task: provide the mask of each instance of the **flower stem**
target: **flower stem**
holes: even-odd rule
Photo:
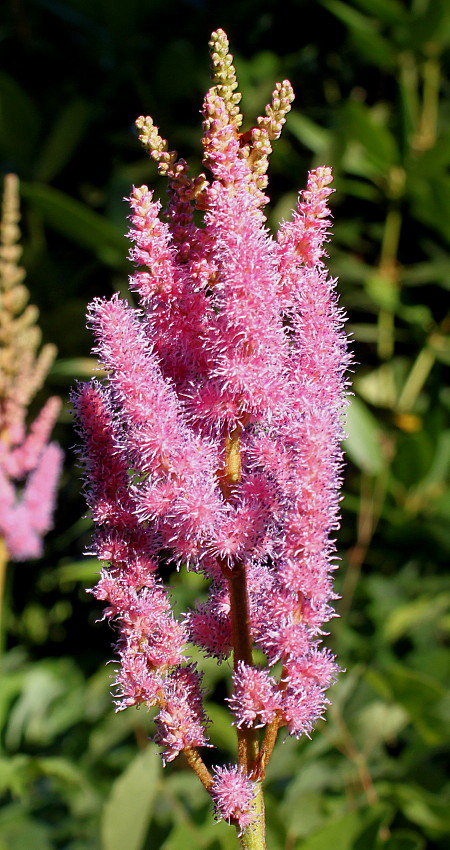
[[[258,783],[254,804],[255,812],[255,818],[250,825],[245,828],[239,837],[240,841],[241,850],[266,850],[265,833],[265,813],[263,792],[261,783]]]
[[[207,791],[209,791],[213,782],[213,778],[204,763],[199,754],[195,748],[184,748],[183,753],[189,765],[194,771]]]
[[[244,562],[237,562],[231,567],[223,566],[222,571],[228,582],[230,601],[234,664],[235,671],[240,660],[248,665],[253,665],[252,644],[250,630],[250,625],[247,578]],[[257,729],[237,729],[239,763],[247,772],[251,771],[258,756],[259,747]]]
[[[238,560],[231,564],[222,560],[220,564],[222,572],[228,583],[233,647],[233,662],[235,671],[240,660],[253,666],[253,659],[247,574],[245,562]],[[231,501],[234,486],[241,480],[241,464],[240,441],[243,427],[240,423],[231,433],[225,435],[225,469],[220,477],[222,493],[226,501]],[[261,783],[258,782],[254,805],[255,809],[255,820],[239,835],[242,850],[265,850],[265,824],[264,801]],[[238,763],[250,776],[258,761],[259,749],[259,737],[257,729],[237,728],[238,744]]]

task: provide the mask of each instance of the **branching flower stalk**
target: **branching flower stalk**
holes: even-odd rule
[[[191,177],[187,163],[172,152],[149,117],[137,119],[141,140],[168,180],[169,200],[165,212],[146,185],[131,192],[131,260],[138,266],[129,283],[140,304],[136,309],[120,298],[96,299],[89,307],[89,322],[96,340],[95,351],[108,378],[79,385],[74,394],[88,501],[96,527],[94,546],[97,557],[107,563],[92,593],[108,604],[104,615],[119,627],[119,667],[115,683],[117,710],[140,704],[156,709],[156,740],[166,763],[183,753],[212,797],[216,815],[236,825],[243,849],[265,847],[262,781],[279,730],[297,737],[309,734],[328,703],[324,693],[338,672],[335,659],[321,644],[323,624],[333,616],[330,572],[335,568],[333,532],[338,526],[342,423],[346,400],[345,373],[349,360],[335,289],[324,262],[329,226],[330,168],[312,170],[290,221],[282,224],[275,240],[266,229],[264,213],[268,159],[273,141],[279,136],[294,95],[288,81],[277,85],[271,102],[251,130],[242,133],[235,71],[224,31],[216,31],[210,41],[214,78],[203,105],[204,174]],[[238,737],[237,764],[207,768],[198,749],[209,746],[200,672],[187,655],[189,642],[221,662],[233,655],[233,687],[228,702]],[[208,599],[176,620],[158,571],[162,559],[201,573],[210,581]],[[265,666],[255,664],[254,649],[265,655]]]
[[[55,346],[48,344],[40,347],[41,333],[37,324],[38,314],[37,308],[28,304],[29,293],[23,282],[26,273],[18,264],[21,254],[19,239],[19,182],[15,174],[7,174],[4,179],[3,201],[0,228],[0,507],[0,609],[2,606],[5,572],[8,561],[22,561],[39,557],[42,553],[42,538],[52,526],[56,489],[62,461],[62,451],[56,443],[48,441],[60,409],[60,400],[55,397],[49,399],[31,425],[27,428],[28,409],[31,401],[44,382],[56,354]]]

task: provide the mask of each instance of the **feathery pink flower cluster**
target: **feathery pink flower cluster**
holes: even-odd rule
[[[21,250],[17,242],[20,235],[18,226],[19,214],[18,179],[14,174],[5,176],[0,241],[0,335],[2,351],[0,365],[0,537],[6,550],[5,560],[20,561],[39,557],[42,552],[42,538],[52,525],[56,489],[62,462],[62,452],[58,445],[49,439],[60,409],[60,400],[55,397],[49,399],[27,431],[26,418],[30,401],[41,386],[56,353],[53,345],[46,345],[35,355],[40,342],[40,332],[36,325],[37,309],[28,304],[28,291],[22,282],[26,273],[17,265]]]
[[[275,240],[268,231],[263,213],[270,143],[279,136],[294,95],[288,82],[277,85],[271,103],[253,129],[241,135],[235,76],[225,34],[218,30],[211,39],[214,84],[204,100],[204,162],[212,177],[190,175],[186,162],[169,150],[149,117],[138,119],[141,139],[169,181],[169,202],[165,213],[146,185],[131,193],[131,259],[138,267],[129,284],[139,301],[138,309],[116,296],[92,302],[88,316],[96,342],[95,351],[108,378],[79,386],[73,399],[83,442],[87,500],[96,524],[95,551],[108,565],[93,593],[108,604],[105,617],[115,620],[120,633],[116,707],[144,704],[157,707],[156,737],[166,762],[183,751],[213,797],[217,814],[244,828],[251,822],[252,804],[279,727],[296,736],[308,735],[327,704],[325,692],[338,670],[331,652],[320,646],[323,624],[333,615],[330,571],[334,569],[333,530],[337,528],[341,460],[342,414],[346,404],[344,374],[349,361],[334,285],[323,263],[329,228],[330,168],[312,170],[291,221],[282,224]],[[189,641],[220,661],[234,655],[233,693],[228,701],[239,739],[239,764],[208,772],[195,748],[207,744],[206,718],[202,706],[201,674],[186,655]],[[203,573],[210,582],[209,597],[179,621],[171,613],[168,594],[157,573],[161,559]],[[266,655],[267,668],[254,666],[252,651],[256,647]]]

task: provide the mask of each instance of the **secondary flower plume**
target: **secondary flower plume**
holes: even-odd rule
[[[96,343],[95,352],[108,377],[79,386],[73,395],[81,438],[87,498],[96,525],[95,552],[107,564],[93,593],[108,604],[104,616],[115,621],[119,632],[116,708],[142,704],[156,708],[156,740],[166,762],[183,752],[212,796],[217,816],[230,820],[244,833],[263,817],[257,794],[279,728],[297,737],[309,734],[327,704],[325,693],[338,671],[332,654],[320,645],[324,623],[333,616],[330,572],[335,568],[333,532],[337,527],[341,461],[342,414],[346,404],[344,374],[349,361],[334,285],[325,267],[325,246],[329,232],[330,167],[312,170],[290,221],[283,223],[275,239],[267,229],[265,215],[268,158],[294,98],[288,81],[276,85],[271,102],[252,128],[243,132],[235,74],[225,34],[220,30],[211,35],[213,84],[203,103],[204,174],[192,175],[186,162],[170,150],[150,117],[137,119],[141,140],[169,184],[166,210],[145,185],[131,191],[131,259],[137,268],[129,283],[138,307],[116,297],[93,300],[88,317]],[[238,736],[238,764],[208,771],[196,748],[209,744],[200,672],[189,659],[189,642],[219,662],[233,655],[233,689],[228,701]],[[176,567],[199,571],[209,580],[209,598],[176,620],[158,570],[169,559]],[[253,656],[255,648],[263,652],[267,665],[256,667]]]
[[[1,348],[0,373],[0,561],[20,561],[38,557],[42,552],[42,538],[52,525],[56,489],[62,461],[62,452],[57,444],[48,441],[60,409],[60,400],[54,396],[48,400],[27,431],[26,422],[30,401],[41,387],[56,354],[54,346],[48,343],[39,350],[41,334],[37,324],[38,310],[28,303],[29,292],[23,283],[25,271],[17,265],[22,251],[17,243],[20,235],[18,226],[19,210],[18,179],[13,173],[5,176],[0,237],[0,328]]]

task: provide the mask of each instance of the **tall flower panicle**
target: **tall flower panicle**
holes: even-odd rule
[[[62,461],[62,452],[57,444],[48,440],[60,410],[60,400],[55,397],[49,399],[28,429],[26,421],[30,402],[43,383],[56,353],[54,346],[49,344],[40,347],[41,336],[37,323],[38,313],[36,308],[28,304],[29,293],[23,282],[26,273],[18,264],[21,253],[19,243],[19,189],[17,176],[8,173],[4,180],[3,204],[0,228],[0,340],[1,344],[0,367],[0,539],[2,543],[1,561],[19,561],[38,557],[42,551],[42,538],[52,525],[56,489]]]
[[[109,562],[93,594],[107,602],[106,617],[115,621],[119,630],[117,690],[117,708],[142,704],[157,707],[156,738],[166,762],[183,752],[211,795],[217,816],[233,822],[241,831],[262,829],[261,781],[280,727],[295,736],[308,735],[328,704],[324,693],[336,676],[337,666],[331,652],[321,645],[324,624],[333,616],[331,573],[335,566],[333,531],[337,528],[341,462],[342,415],[346,405],[345,371],[349,361],[334,282],[327,274],[325,246],[330,232],[330,168],[312,170],[290,221],[283,222],[275,239],[267,229],[264,213],[267,164],[272,142],[279,136],[294,95],[287,80],[277,85],[271,102],[251,130],[242,133],[236,77],[225,34],[220,29],[210,38],[214,82],[203,103],[204,166],[211,176],[191,177],[187,163],[170,150],[150,117],[137,119],[141,139],[169,183],[169,201],[164,213],[146,185],[131,192],[130,258],[137,268],[129,283],[139,302],[135,309],[117,297],[95,300],[88,311],[98,357],[108,377],[77,388],[74,401],[82,440],[87,499],[97,528],[93,544],[99,558]],[[189,643],[221,662],[233,653],[233,689],[228,701],[238,740],[238,765],[208,771],[196,749],[209,743],[200,674],[187,655]],[[169,561],[204,574],[209,580],[209,596],[177,620],[171,612],[168,595],[158,575],[159,564]],[[264,653],[267,665],[254,664],[253,650]]]

